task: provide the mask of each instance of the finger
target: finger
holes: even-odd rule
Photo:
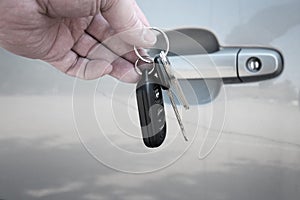
[[[107,59],[109,62],[113,62],[119,58],[123,58],[133,64],[135,63],[138,58],[134,51],[132,46],[127,46],[126,48],[126,44],[122,45],[122,41],[118,41],[117,39],[110,39],[108,40],[101,43],[102,44],[99,43],[93,46],[93,47],[86,56],[87,58],[92,59],[99,59],[99,55],[102,56],[103,54],[107,55]],[[146,51],[142,50],[139,50],[140,54],[140,55],[145,56],[147,55]],[[119,43],[119,48],[118,46]]]
[[[114,35],[103,41],[102,44],[103,45],[108,48],[117,55],[124,58],[129,61],[133,63],[134,62],[137,60],[137,56],[135,54],[133,50],[133,46],[128,44],[121,39],[122,35],[116,34],[118,35]]]
[[[99,15],[96,15],[86,31],[87,33],[100,42],[109,49],[117,55],[121,56],[127,60],[133,63],[138,59],[136,55],[133,51],[133,46],[128,44],[129,43],[124,42],[121,36],[123,33],[116,34],[116,33],[101,14],[97,14]]]
[[[101,14],[96,14],[93,19],[85,31],[91,35],[100,42],[104,41],[105,40],[115,34],[116,34],[115,30],[113,30],[109,23],[106,20]]]
[[[80,57],[79,55],[72,51],[71,51],[67,54],[62,59],[50,62],[52,65],[61,71],[71,76],[76,77],[83,79],[90,80],[96,79],[105,75],[111,73],[113,68],[112,65],[105,60],[100,59],[98,60],[88,60],[90,59]]]
[[[100,10],[101,4],[101,0],[39,0],[37,1],[36,1],[39,5],[41,9],[41,13],[43,13],[48,16],[52,17],[67,18],[75,18],[93,16],[97,14]]]
[[[139,76],[135,71],[133,62],[131,62],[117,55],[111,51],[102,44],[98,44],[88,53],[87,58],[94,60],[106,60],[107,63],[111,63],[113,67],[112,71],[111,71],[110,75],[124,82],[133,83],[137,82],[138,78],[139,80]],[[134,55],[131,55],[131,53],[127,53],[127,58]]]
[[[97,15],[93,20],[90,25],[87,29],[86,32],[104,45],[116,54],[120,56],[122,56],[133,49],[133,46],[125,42],[120,36],[123,33],[117,34],[116,33],[104,18],[103,16],[99,15]]]
[[[72,49],[75,52],[82,57],[87,57],[88,53],[98,44],[99,44],[99,42],[88,34],[84,33],[78,40],[74,45]]]
[[[135,83],[139,78],[139,76],[134,69],[134,65],[130,62],[121,57],[116,55],[104,46],[98,43],[87,55],[88,58],[84,58],[80,56],[76,53],[72,51],[65,56],[65,57],[60,60],[50,63],[63,72],[71,76],[77,77],[82,79],[91,80],[96,79],[108,74],[124,82],[131,83]]]
[[[91,22],[93,19],[92,15],[91,17],[73,18],[69,18],[64,20],[64,24],[68,27],[72,37],[73,37],[75,42],[85,33],[85,31],[91,23]]]
[[[141,47],[149,47],[155,44],[156,40],[154,33],[145,27],[145,26],[139,17],[134,7],[131,0],[111,0],[109,1],[105,1],[101,7],[102,14],[109,23],[114,30],[119,33],[124,32],[121,36],[123,40],[132,45],[135,45]]]
[[[134,68],[134,65],[131,63],[122,58],[120,58],[118,59],[112,63],[113,67],[112,71],[110,73],[111,76],[123,82],[130,83],[136,83],[140,78],[140,76],[139,76]]]

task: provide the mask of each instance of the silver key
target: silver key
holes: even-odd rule
[[[159,65],[157,66],[163,68],[158,70],[161,72],[160,79],[161,77],[163,81],[161,82],[167,82],[170,84],[165,84],[163,85],[168,85],[170,86],[165,88],[165,89],[169,98],[174,111],[179,125],[183,136],[186,142],[187,141],[188,141],[183,123],[179,112],[175,101],[175,98],[171,89],[171,84],[175,85],[174,84],[174,80],[177,81],[178,85],[179,89],[180,87],[181,94],[184,100],[186,101],[186,100],[182,92],[182,90],[176,78],[173,74],[171,70],[170,62],[168,62],[168,60],[166,56],[164,55],[160,55],[160,60],[162,65]],[[165,78],[164,74],[168,75],[167,76],[167,81]],[[169,71],[168,73],[167,69],[168,67]],[[164,58],[163,58],[162,56],[164,56]],[[186,104],[187,106],[189,105],[187,104]],[[165,65],[167,64],[168,66]],[[162,60],[164,59],[164,61]]]
[[[188,139],[186,135],[185,129],[180,115],[178,110],[177,107],[172,91],[169,88],[167,91],[167,95],[168,95],[172,106],[175,113],[175,115],[177,119],[179,125],[183,136],[186,142],[187,140],[188,142]]]
[[[189,109],[189,105],[187,99],[186,99],[182,89],[179,83],[177,78],[175,76],[172,70],[171,65],[171,64],[164,51],[163,50],[160,54],[160,56],[166,71],[170,79],[170,85],[176,90],[176,94],[177,94],[181,103],[187,111]]]

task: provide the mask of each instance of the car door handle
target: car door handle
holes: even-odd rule
[[[210,54],[204,54],[180,56],[171,56],[170,60],[173,64],[174,69],[178,77],[182,79],[223,79],[224,83],[252,82],[265,80],[273,78],[281,74],[283,67],[283,60],[281,54],[275,50],[271,49],[257,48],[222,48],[218,51]]]
[[[272,48],[254,47],[221,47],[215,35],[208,30],[195,28],[186,28],[171,30],[166,32],[169,38],[171,46],[170,51],[169,58],[176,74],[179,79],[223,79],[224,83],[237,83],[259,81],[270,79],[278,76],[282,73],[284,66],[283,58],[280,52]],[[159,49],[163,49],[164,44],[162,36],[158,36],[158,49],[151,50],[148,54],[153,55],[159,53]]]

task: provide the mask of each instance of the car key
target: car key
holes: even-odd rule
[[[169,98],[179,125],[183,136],[186,142],[187,141],[188,141],[182,120],[175,101],[175,98],[172,92],[171,88],[172,80],[171,82],[171,77],[176,80],[178,85],[177,87],[179,87],[181,92],[183,91],[182,90],[176,78],[172,72],[172,75],[168,74],[167,70],[166,69],[165,62],[162,60],[165,59],[167,60],[167,58],[163,58],[161,57],[163,56],[159,55],[155,57],[154,61],[156,70],[157,70],[160,80],[160,81],[163,86],[162,88],[167,91],[167,94]],[[186,101],[186,104],[188,108],[188,104],[182,92],[182,95],[183,98],[182,99]],[[171,68],[169,68],[170,69],[171,71]],[[170,67],[170,63],[169,66]]]
[[[163,96],[159,78],[158,73],[154,70],[146,69],[142,71],[142,79],[138,82],[136,91],[137,101],[139,112],[140,123],[143,137],[144,144],[150,148],[156,148],[160,146],[164,142],[166,135],[167,128],[166,121]]]
[[[178,96],[181,103],[187,111],[189,109],[189,105],[187,99],[186,99],[182,89],[179,83],[172,70],[171,64],[165,52],[163,51],[161,51],[160,55],[161,61],[169,77],[170,81],[170,83],[176,91],[176,93]]]

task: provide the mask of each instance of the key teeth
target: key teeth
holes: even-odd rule
[[[184,137],[185,141],[188,142],[189,141],[187,137],[185,135]]]
[[[184,128],[182,126],[181,128],[181,132],[183,137],[186,142],[188,142],[189,141],[186,135],[186,132]]]
[[[184,106],[185,110],[189,110],[191,108],[187,105]]]

